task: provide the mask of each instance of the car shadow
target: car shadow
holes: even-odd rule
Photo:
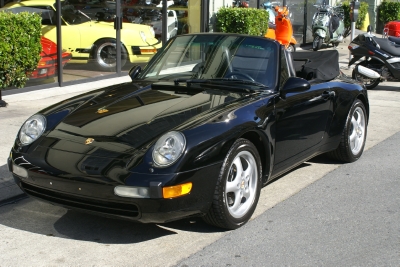
[[[277,181],[283,177],[286,176],[291,173],[302,168],[310,166],[312,163],[321,164],[330,164],[335,165],[340,164],[344,164],[343,162],[335,160],[331,158],[325,154],[322,154],[312,158],[306,162],[303,163],[298,166],[287,172],[286,172],[270,182],[265,185],[264,186],[264,187]]]
[[[376,87],[375,88],[368,90],[371,91],[385,91],[400,92],[399,85],[398,87],[399,82],[383,82],[385,83],[381,83]]]
[[[27,197],[0,207],[0,224],[7,227],[42,235],[76,240],[106,244],[131,244],[143,242],[159,238],[164,236],[178,234],[179,231],[205,233],[222,232],[225,230],[205,224],[201,218],[192,218],[161,224],[144,224],[118,218],[110,218],[63,208],[46,203]]]
[[[325,164],[345,164],[344,162],[336,160],[331,158],[325,154],[321,154],[307,161],[308,162],[312,163]]]
[[[310,166],[312,164],[305,162],[292,169],[284,173],[273,180],[268,182],[268,183],[263,186],[264,187],[265,187],[277,181],[283,177],[286,176],[291,173],[299,169]]]

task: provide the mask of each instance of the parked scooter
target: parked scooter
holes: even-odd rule
[[[281,6],[273,6],[269,1],[263,4],[265,9],[269,12],[269,26],[265,37],[276,40],[280,43],[285,46],[288,51],[295,52],[296,49],[295,46],[297,42],[293,35],[293,30],[288,9],[287,6],[279,7]]]
[[[234,0],[232,3],[232,7],[245,8],[249,8],[249,5],[248,0]]]
[[[393,37],[385,38],[378,38],[371,34],[371,28],[369,25],[366,33],[360,34],[349,44],[348,48],[353,57],[347,66],[351,66],[363,57],[365,57],[365,59],[356,65],[352,73],[352,78],[364,83],[367,89],[373,89],[382,81],[388,80],[389,81],[400,81],[400,38]]]
[[[313,42],[313,50],[316,51],[320,49],[323,43],[330,44],[330,43],[335,47],[337,47],[339,43],[343,41],[344,25],[344,14],[342,6],[334,7],[325,4],[324,0],[324,4],[320,6],[316,6],[318,9],[316,13],[314,14],[312,22]]]

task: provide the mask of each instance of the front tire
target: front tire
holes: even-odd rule
[[[323,39],[319,36],[318,35],[314,37],[313,44],[313,50],[316,51],[317,51],[322,47]]]
[[[235,229],[245,224],[251,217],[257,205],[262,185],[262,173],[261,160],[258,152],[255,146],[248,139],[238,139],[232,146],[226,156],[220,172],[215,190],[212,204],[208,212],[203,218],[206,223],[219,227],[227,229]]]
[[[358,67],[361,63],[360,63],[356,65],[352,72],[352,78],[364,84],[367,89],[372,89],[376,87],[380,82],[380,78],[374,79],[372,79],[361,74],[357,71]],[[362,66],[364,66],[363,64]]]
[[[94,49],[93,56],[96,66],[99,70],[106,71],[116,71],[116,64],[117,56],[116,45],[115,40],[111,39],[103,39],[98,41],[94,45]],[[124,46],[121,46],[121,68],[125,65],[127,61],[127,52]]]
[[[358,160],[361,156],[364,150],[367,132],[367,122],[368,120],[366,110],[364,104],[358,99],[354,101],[354,102],[349,112],[347,117],[346,124],[342,133],[341,140],[339,145],[337,149],[329,153],[328,155],[335,159],[345,162],[349,163]]]

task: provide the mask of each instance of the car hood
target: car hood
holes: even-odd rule
[[[51,109],[57,111],[46,115],[49,123],[55,118],[60,117],[62,113],[64,118],[51,130],[47,134],[40,146],[48,146],[56,149],[78,153],[90,153],[92,147],[100,148],[104,151],[108,151],[108,157],[117,157],[122,155],[134,154],[139,150],[145,151],[161,135],[172,130],[183,130],[199,125],[223,112],[228,105],[232,109],[232,104],[244,98],[247,94],[216,90],[197,91],[197,93],[179,92],[171,90],[154,90],[150,84],[137,85],[132,83],[127,83],[118,86],[114,86],[105,90],[98,91],[96,96],[74,107],[66,102],[61,103],[59,107],[55,106]],[[70,99],[71,104],[76,99]]]

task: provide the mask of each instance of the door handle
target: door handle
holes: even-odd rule
[[[328,100],[330,98],[335,96],[335,92],[333,91],[324,91],[321,96],[323,99]]]

